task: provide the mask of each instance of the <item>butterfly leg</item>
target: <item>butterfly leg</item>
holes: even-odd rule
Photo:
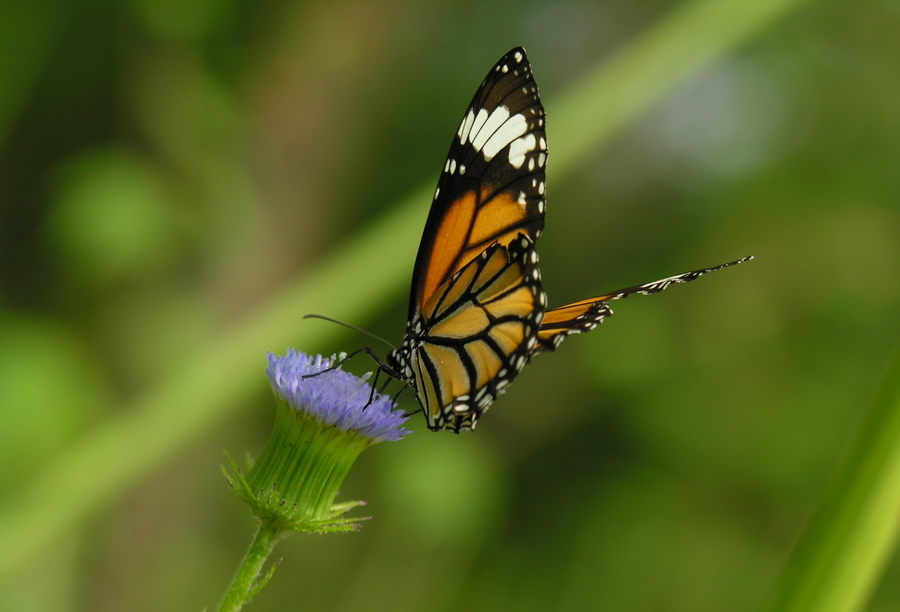
[[[400,378],[394,375],[394,370],[378,357],[378,356],[370,347],[362,347],[344,356],[329,367],[315,373],[304,375],[303,378],[307,378],[314,377],[319,375],[339,368],[351,359],[361,353],[365,353],[378,365],[378,371],[383,371],[389,376],[393,378]]]
[[[411,417],[416,414],[423,413],[424,409],[420,406],[419,408],[413,411],[404,413],[404,417],[408,418]],[[403,391],[403,389],[401,389],[401,390],[395,397],[395,398],[400,395],[398,394]]]

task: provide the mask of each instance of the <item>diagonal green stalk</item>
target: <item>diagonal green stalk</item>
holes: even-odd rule
[[[15,568],[121,494],[129,486],[237,406],[246,395],[259,386],[260,357],[267,350],[302,337],[305,351],[321,351],[339,331],[335,326],[314,325],[300,319],[302,314],[321,310],[337,318],[360,322],[382,310],[408,283],[412,260],[433,190],[433,177],[423,187],[396,204],[389,212],[336,251],[232,333],[204,344],[170,368],[171,375],[135,402],[118,410],[98,429],[58,455],[42,473],[34,475],[0,510],[0,575]],[[722,56],[808,0],[768,0],[757,2],[723,2],[699,0],[678,5],[671,13],[608,61],[599,63],[556,99],[544,98],[552,117],[552,173],[555,181],[574,171],[583,152],[606,144],[614,133],[623,129],[680,82]],[[366,300],[341,300],[348,285]],[[379,253],[378,274],[360,273],[372,269],[371,253]]]
[[[891,552],[895,548],[900,527],[900,347],[897,348],[888,367],[869,415],[842,469],[802,538],[782,579],[771,612],[841,612],[862,610]]]
[[[277,543],[289,533],[281,529],[275,520],[260,520],[258,529],[250,546],[223,598],[217,610],[219,612],[234,612],[241,609],[265,583],[271,576],[271,571],[258,582],[258,578],[266,561]]]

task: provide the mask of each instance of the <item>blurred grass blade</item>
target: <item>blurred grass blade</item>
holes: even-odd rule
[[[803,536],[782,579],[772,612],[849,612],[863,609],[896,543],[900,521],[900,345],[895,350],[870,413],[843,468]]]
[[[765,0],[758,2],[725,2],[705,0],[682,5],[654,28],[630,43],[606,62],[597,65],[548,106],[548,139],[551,143],[552,169],[568,168],[599,142],[606,142],[619,131],[633,122],[653,104],[706,66],[761,30],[790,9],[795,9],[809,0]]]
[[[427,185],[398,204],[377,223],[336,252],[232,335],[216,339],[187,356],[174,374],[77,445],[61,453],[45,472],[30,479],[0,511],[0,573],[6,572],[75,526],[76,522],[108,504],[128,486],[241,403],[241,399],[263,386],[264,351],[280,349],[302,337],[302,350],[319,353],[341,329],[300,319],[303,314],[315,311],[360,324],[380,310],[407,285],[416,248],[433,190],[434,178],[428,178]],[[545,99],[553,117],[551,170],[554,181],[573,171],[584,151],[601,146],[679,83],[807,0],[776,0],[730,3],[705,0],[682,4],[609,61],[599,64],[557,99]],[[365,299],[340,300],[348,286]]]

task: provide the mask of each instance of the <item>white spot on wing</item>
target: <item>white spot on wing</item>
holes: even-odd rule
[[[461,124],[458,133],[460,143],[464,145],[467,141],[475,118],[474,111],[470,109]]]
[[[496,152],[489,156],[486,151],[482,150],[487,141],[506,123],[509,118],[509,111],[507,107],[501,105],[494,109],[490,116],[479,124],[478,120],[482,115],[483,112],[486,116],[486,111],[482,110],[476,119],[476,123],[478,127],[478,132],[472,139],[472,145],[475,149],[484,153],[486,158],[490,160]],[[476,129],[474,125],[472,130]]]
[[[524,116],[520,114],[516,114],[511,117],[502,124],[493,134],[485,144],[482,150],[485,159],[489,161],[504,148],[524,134],[528,130],[527,122]],[[487,123],[483,130],[488,128]]]
[[[526,154],[534,150],[536,142],[534,134],[528,134],[511,142],[509,153],[509,163],[517,169],[521,168],[522,164],[524,163]]]
[[[464,145],[466,141],[465,139],[467,136],[469,140],[478,151],[481,145],[475,145],[475,139],[480,133],[483,125],[488,118],[488,113],[483,107],[474,117],[469,130],[461,141]]]

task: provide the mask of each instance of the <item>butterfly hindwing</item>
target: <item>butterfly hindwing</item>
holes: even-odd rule
[[[473,428],[477,418],[520,372],[537,342],[537,335],[546,301],[541,285],[534,243],[525,235],[520,234],[509,246],[494,243],[438,289],[432,297],[434,315],[428,326],[417,333],[409,354],[418,398],[431,428],[456,431]]]
[[[532,354],[544,351],[554,351],[566,336],[591,331],[605,319],[614,313],[607,303],[611,296],[601,296],[596,298],[581,301],[549,310],[545,314],[538,335],[538,342]]]

